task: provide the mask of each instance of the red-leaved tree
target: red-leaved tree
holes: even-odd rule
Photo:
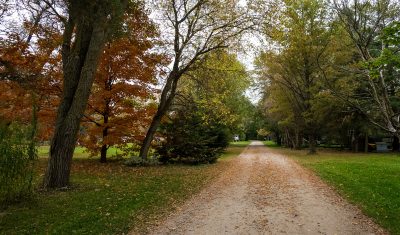
[[[46,12],[49,8],[34,8],[30,6],[16,6],[7,10],[12,12],[18,10],[25,12],[29,16],[20,21],[16,22],[12,27],[1,29],[0,48],[0,121],[8,123],[14,122],[18,122],[22,124],[31,124],[34,117],[35,121],[34,125],[38,128],[36,136],[40,140],[48,140],[54,128],[55,111],[59,102],[59,98],[62,74],[61,69],[61,57],[58,52],[62,39],[57,24],[51,24],[47,21],[53,20],[51,16]],[[1,22],[9,24],[13,23],[3,19]]]
[[[155,94],[159,91],[155,88],[157,84],[157,66],[165,62],[165,58],[160,54],[151,52],[157,37],[157,29],[147,16],[143,6],[139,6],[127,15],[124,21],[126,27],[120,36],[106,44],[96,75],[91,95],[86,112],[79,142],[90,151],[92,155],[101,155],[100,162],[107,162],[107,150],[112,146],[130,143],[139,143],[143,140],[146,128],[150,123],[152,117],[156,111]]]

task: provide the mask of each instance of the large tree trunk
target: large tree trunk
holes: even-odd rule
[[[285,130],[286,134],[286,146],[290,148],[294,148],[294,143],[293,138],[292,138],[289,130],[287,129]]]
[[[354,147],[353,150],[354,152],[358,152],[359,150],[359,135],[355,136],[354,135],[353,143]]]
[[[398,152],[400,148],[399,139],[395,134],[393,137],[392,147],[392,151],[394,152]]]
[[[102,133],[102,144],[100,156],[100,162],[102,163],[106,163],[107,161],[107,151],[109,147],[109,145],[107,143],[106,139],[108,135],[108,129],[109,129],[108,125],[109,121],[110,111],[111,98],[107,97],[104,101],[105,106],[103,116],[103,123],[104,127]],[[105,85],[105,90],[110,91],[112,90],[112,81],[114,81],[110,78],[108,79],[107,79],[104,85]]]
[[[177,85],[179,79],[182,74],[178,74],[177,72],[173,71],[169,76],[166,84],[162,92],[157,112],[153,118],[141,147],[139,157],[144,160],[147,159],[148,153],[151,147],[151,143],[163,117],[170,107],[175,96]]]
[[[278,146],[281,146],[282,144],[281,136],[280,133],[277,132],[276,135],[276,142]]]
[[[108,115],[105,115],[104,118],[104,125],[106,126],[103,130],[102,135],[102,139],[103,143],[101,148],[101,152],[100,161],[102,163],[106,163],[107,161],[107,151],[109,146],[106,143],[105,139],[107,138],[108,134],[108,125],[107,127],[108,121]]]
[[[100,161],[102,163],[106,163],[107,161],[107,154],[108,146],[105,144],[103,144],[101,148],[101,152]]]
[[[302,136],[299,130],[295,130],[295,144],[294,149],[296,150],[300,150],[302,145]]]
[[[144,140],[140,150],[140,154],[139,157],[143,159],[147,159],[148,152],[151,146],[151,143],[158,128],[161,122],[162,117],[166,111],[167,110],[164,110],[159,108],[151,123]]]
[[[57,133],[66,133],[64,134],[56,134],[53,138],[50,150],[50,154],[47,171],[44,180],[44,188],[58,188],[67,187],[69,184],[69,179],[71,163],[72,158],[75,147],[77,132],[79,126],[72,122],[70,123],[66,123],[62,126],[58,126],[56,129]]]
[[[316,139],[314,134],[310,134],[309,137],[309,150],[308,154],[313,155],[314,153],[315,155],[317,151],[316,150]]]
[[[100,56],[105,42],[106,35],[105,18],[100,18],[93,22],[74,22],[74,19],[70,19],[64,33],[63,50],[63,65],[64,79],[62,100],[58,110],[54,135],[51,144],[48,165],[43,184],[46,189],[67,187],[69,183],[70,170],[73,154],[75,147],[81,119],[86,108],[98,62]],[[71,42],[75,25],[76,29],[75,39],[71,49]]]

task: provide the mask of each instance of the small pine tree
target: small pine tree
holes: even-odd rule
[[[220,155],[229,144],[229,130],[224,125],[217,121],[211,123],[207,123],[203,120],[201,111],[194,105],[190,105],[193,106],[188,109],[177,111],[173,118],[168,122],[163,124],[161,133],[165,136],[165,139],[157,149],[157,152],[160,156],[160,161],[164,163],[175,163],[198,164],[215,163]]]

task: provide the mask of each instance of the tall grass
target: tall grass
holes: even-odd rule
[[[31,196],[33,193],[33,167],[37,156],[36,151],[35,144],[32,137],[32,133],[34,134],[31,126],[25,126],[13,123],[15,124],[0,124],[0,208],[5,208],[8,204],[19,201],[24,198]]]

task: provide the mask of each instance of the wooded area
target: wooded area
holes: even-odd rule
[[[45,191],[71,188],[71,167],[76,147],[82,147],[94,158],[105,164],[116,158],[125,167],[150,166],[165,164],[214,164],[236,136],[242,139],[273,140],[280,145],[298,150],[307,148],[310,155],[317,153],[319,146],[357,152],[400,151],[400,4],[394,0],[301,0],[241,1],[227,0],[4,0],[0,3],[0,151],[0,185],[15,185],[15,189],[1,188],[0,200],[7,205],[20,200],[36,190],[37,186]],[[35,183],[34,166],[37,162],[37,150],[38,146],[49,146],[49,152],[46,171],[42,173],[41,183]],[[260,91],[256,97],[250,90]]]
[[[326,145],[338,145],[349,148],[355,151],[362,150],[368,151],[369,144],[382,141],[382,137],[393,138],[393,150],[398,151],[398,126],[399,114],[398,110],[399,34],[399,4],[394,1],[335,1],[331,3],[320,1],[282,1],[280,7],[273,6],[276,10],[272,15],[275,21],[269,21],[265,32],[273,47],[261,53],[256,62],[260,77],[265,79],[265,90],[262,108],[267,117],[268,128],[273,130],[278,139],[282,140],[284,145],[298,149],[306,142],[310,149],[310,153],[315,153],[317,141]],[[368,139],[375,136],[375,140]]]

